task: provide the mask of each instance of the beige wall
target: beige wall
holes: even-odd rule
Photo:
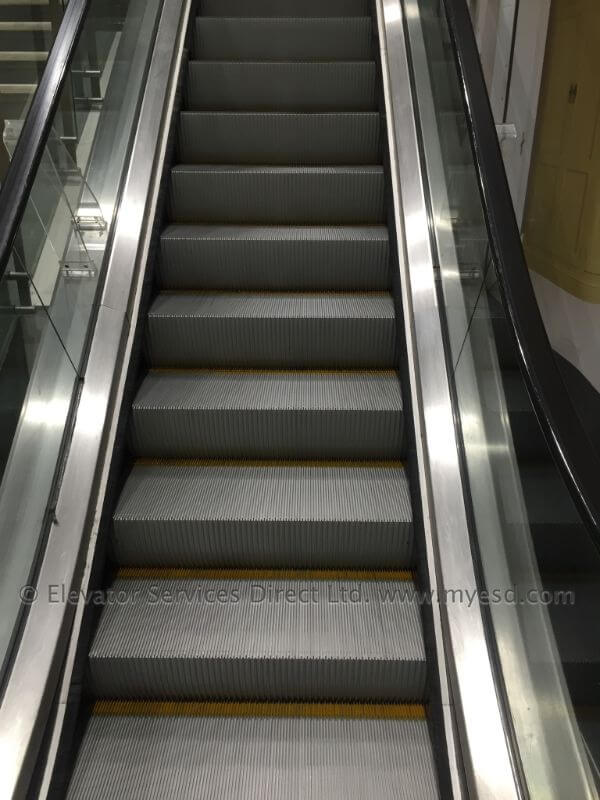
[[[505,165],[518,221],[523,224],[534,143],[551,4],[551,0],[521,0],[519,12],[511,88],[508,108],[507,121],[514,123],[517,130],[517,140],[503,142],[502,146]],[[531,271],[532,281],[552,347],[576,366],[600,393],[600,305],[581,296],[581,292],[573,292],[573,286],[550,275]],[[508,29],[512,27],[511,8],[514,14],[514,0],[469,0],[484,70],[496,121],[500,122],[507,74],[505,58]]]

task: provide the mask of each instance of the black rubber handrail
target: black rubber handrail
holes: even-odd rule
[[[4,276],[21,221],[59,104],[61,94],[91,0],[70,0],[67,6],[39,83],[33,98],[0,192],[0,281]]]
[[[521,370],[538,420],[551,451],[586,526],[593,536],[596,546],[600,549],[600,459],[582,424],[565,386],[550,344],[532,285],[512,201],[469,10],[465,0],[441,0],[444,7],[457,62],[478,177],[492,253],[503,304],[518,351]]]

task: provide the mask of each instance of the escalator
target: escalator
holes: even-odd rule
[[[168,211],[155,272],[156,290],[145,323],[144,360],[127,427],[133,463],[114,508],[107,599],[89,648],[87,686],[92,701],[67,792],[68,798],[143,797],[439,797],[443,740],[427,719],[432,680],[421,611],[415,596],[421,529],[413,523],[412,488],[404,461],[412,433],[398,373],[403,356],[392,289],[386,198],[385,131],[379,107],[380,90],[370,6],[364,0],[282,1],[203,0],[195,25],[195,44],[184,76],[183,105],[177,122],[175,159],[168,176]]]
[[[0,796],[33,799],[272,797],[540,800],[599,797],[598,646],[591,632],[600,597],[595,456],[562,385],[528,276],[467,5],[461,0],[125,0],[115,5],[70,0],[0,193],[0,280],[7,323],[16,318],[15,263],[21,287],[37,297],[37,261],[56,266],[57,241],[80,243],[92,270],[57,262],[56,285],[39,306],[40,344],[26,340],[7,359],[23,374],[0,487],[2,578],[0,733]],[[73,161],[96,200],[103,230],[61,201],[34,257],[21,247],[40,227],[27,208],[44,187],[44,164],[65,108],[86,112],[68,139]],[[574,591],[576,603],[561,603],[562,590]]]

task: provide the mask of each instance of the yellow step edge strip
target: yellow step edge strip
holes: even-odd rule
[[[166,295],[188,295],[209,296],[232,295],[253,295],[260,296],[264,295],[273,296],[292,296],[299,297],[306,296],[311,297],[326,296],[330,297],[343,296],[391,297],[391,292],[383,290],[308,290],[304,289],[300,290],[274,290],[252,289],[161,289],[157,296]]]
[[[384,368],[380,369],[296,369],[244,368],[202,367],[198,368],[194,367],[164,367],[149,369],[149,374],[171,374],[175,373],[194,374],[226,374],[237,375],[258,374],[295,375],[299,374],[306,375],[368,375],[384,377],[397,377],[398,374],[396,370]]]
[[[171,717],[183,716],[212,717],[282,717],[398,720],[405,719],[426,719],[425,706],[418,704],[381,704],[329,703],[237,702],[117,701],[100,700],[95,702],[92,713],[96,716],[126,716]]]
[[[155,579],[159,580],[176,579],[237,580],[261,580],[370,581],[411,581],[414,577],[413,572],[409,570],[358,570],[312,569],[206,569],[177,567],[173,568],[153,567],[121,567],[116,575],[120,578],[131,579]]]
[[[42,61],[46,61],[48,56],[48,51],[2,51],[0,54],[0,62],[19,61],[19,62],[28,61],[33,61],[37,62]]]
[[[404,469],[405,465],[403,461],[387,460],[376,461],[370,460],[314,460],[236,459],[171,458],[140,458],[135,460],[135,466],[188,466],[207,467],[212,466],[235,467],[310,467],[333,468],[387,468]]]

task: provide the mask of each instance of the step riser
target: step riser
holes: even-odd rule
[[[220,522],[194,521],[142,521],[115,522],[112,547],[116,562],[123,566],[219,568],[360,569],[406,568],[414,564],[412,524],[309,522],[224,521]]]
[[[385,290],[389,287],[388,249],[387,232],[380,228],[376,237],[371,229],[358,229],[355,238],[342,238],[339,228],[326,229],[322,234],[316,228],[311,238],[290,238],[279,238],[275,229],[261,229],[260,238],[251,238],[244,234],[245,228],[236,228],[237,236],[228,228],[215,226],[213,235],[207,233],[204,238],[198,238],[197,229],[171,227],[161,239],[161,258],[159,266],[159,282],[162,287],[173,289],[252,289],[293,290],[362,289]]]
[[[372,58],[371,23],[370,18],[325,19],[266,19],[198,18],[196,22],[195,57],[204,60],[318,60],[367,60]]]
[[[395,320],[341,319],[257,319],[251,320],[238,318],[224,319],[162,318],[150,316],[147,329],[147,345],[151,365],[157,367],[244,367],[267,368],[392,368],[395,360]]]
[[[53,38],[51,31],[10,31],[0,30],[0,51],[18,51],[22,52],[37,51],[49,51]],[[4,62],[0,62],[3,72]]]
[[[375,62],[302,63],[202,62],[194,61],[189,63],[189,73],[187,85],[187,106],[189,110],[232,111],[371,111],[376,110],[375,75]]]
[[[45,64],[45,59],[41,60],[28,60],[4,61],[0,62],[0,71],[1,75],[0,82],[4,84],[37,84],[43,72]]]
[[[217,164],[232,163],[241,164],[322,165],[375,164],[379,162],[379,114],[332,114],[328,115],[264,114],[218,114],[185,112],[180,115],[179,136],[179,157],[181,162],[188,164]]]
[[[9,4],[0,4],[0,21],[5,22],[16,22],[49,21],[51,17],[49,3],[38,5],[25,4],[21,5]]]
[[[397,412],[290,411],[168,410],[134,409],[132,419],[132,446],[135,454],[140,457],[211,458],[338,459],[395,459],[403,456],[401,414]]]
[[[407,702],[423,698],[425,690],[426,672],[425,662],[378,662],[365,659],[353,663],[331,659],[291,660],[280,663],[266,659],[238,659],[233,663],[224,659],[119,659],[117,663],[109,659],[98,661],[92,657],[90,663],[92,690],[95,696],[116,699],[146,698],[175,699],[272,700],[318,701],[328,699],[339,701],[374,701]]]
[[[533,411],[527,412],[509,412],[509,418],[513,441],[518,458],[524,460],[537,460],[542,461],[549,458],[549,450],[536,418]]]
[[[371,15],[371,9],[368,0],[257,0],[249,4],[246,0],[201,0],[199,11],[203,16],[212,17],[246,17],[250,16],[261,17],[358,17]]]
[[[322,171],[317,169],[269,171],[217,170],[212,171],[183,167],[172,169],[170,188],[170,218],[176,222],[215,222],[257,224],[295,223],[302,224],[371,224],[384,222],[384,184],[383,171],[374,168],[369,172],[349,169]]]

